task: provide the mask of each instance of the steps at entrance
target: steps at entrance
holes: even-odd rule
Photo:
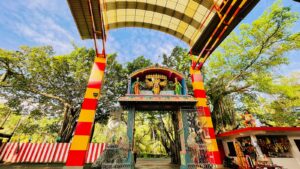
[[[177,165],[171,164],[170,163],[171,160],[168,158],[146,158],[148,159],[143,158],[139,158],[138,157],[137,162],[135,166],[135,169],[178,169],[181,168]]]

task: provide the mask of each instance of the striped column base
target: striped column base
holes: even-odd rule
[[[105,56],[97,56],[94,61],[94,62],[89,79],[83,102],[81,108],[81,110],[73,138],[71,144],[70,149],[66,163],[66,168],[83,168],[86,158],[87,151],[89,147],[90,138],[93,125],[96,111],[101,92],[102,81],[104,74],[106,64],[106,60]]]

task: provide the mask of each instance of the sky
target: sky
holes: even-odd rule
[[[33,46],[51,45],[57,54],[65,54],[73,50],[72,42],[80,46],[93,47],[93,42],[90,40],[81,40],[66,0],[0,0],[0,48],[16,50],[22,45]],[[155,62],[161,62],[160,56],[164,53],[169,54],[175,46],[180,46],[188,49],[188,45],[176,38],[167,34],[153,30],[138,28],[122,28],[109,31],[106,47],[108,53],[118,53],[118,58],[121,63],[125,63],[132,60],[137,57],[143,55]],[[300,51],[293,51],[288,54],[291,64],[282,66],[277,71],[284,75],[295,71],[300,72]],[[261,0],[258,4],[241,23],[250,23],[261,15],[274,1],[272,0]],[[292,11],[296,11],[300,12],[300,4],[290,0],[283,0],[284,5],[292,7]],[[294,31],[300,28],[300,19],[296,24]]]

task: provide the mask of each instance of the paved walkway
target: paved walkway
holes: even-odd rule
[[[168,158],[160,158],[146,159],[138,158],[135,167],[137,169],[179,169],[179,166],[177,165],[171,165],[170,163],[170,159]]]

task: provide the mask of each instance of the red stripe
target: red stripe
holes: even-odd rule
[[[66,166],[82,166],[84,165],[84,161],[86,153],[86,150],[70,150],[69,153],[68,158],[66,164]]]
[[[82,108],[81,109],[91,110],[95,110],[97,107],[98,100],[96,99],[91,99],[85,98],[82,104]]]
[[[57,143],[54,149],[54,152],[52,158],[50,162],[55,162],[55,158],[58,150],[58,148],[60,144],[61,143]]]
[[[99,144],[94,143],[94,148],[93,149],[91,163],[93,163],[94,162],[96,157],[95,156],[97,151],[98,145]]]
[[[10,158],[14,153],[15,150],[17,146],[17,144],[13,143],[10,144],[12,145],[5,158],[4,161],[11,162],[10,159],[12,158]]]
[[[46,163],[50,161],[51,159],[51,154],[54,148],[55,142],[54,144],[50,144],[49,147],[49,149],[45,157],[45,161]]]
[[[205,90],[201,90],[198,89],[194,90],[194,97],[197,98],[206,98],[206,94]]]
[[[221,165],[222,163],[222,162],[221,158],[220,153],[219,151],[211,151],[209,152],[209,151],[207,152],[208,160],[209,162],[213,164]]]
[[[93,88],[100,89],[101,87],[102,81],[100,80],[96,81],[89,81],[87,87],[88,88]]]
[[[97,150],[96,157],[96,161],[99,157],[101,152],[102,146],[104,144],[98,143],[99,146]]]
[[[90,159],[91,150],[92,144],[91,142],[89,145],[89,147],[87,153],[85,162],[88,163],[89,163]]]
[[[100,155],[102,152],[103,147],[103,143],[99,143],[99,147],[98,152],[96,157],[96,161],[100,156]]]
[[[50,155],[49,162],[54,162],[54,160],[57,150],[57,146],[58,148],[59,143],[55,143],[51,153]]]
[[[92,151],[91,152],[91,156],[89,162],[92,162],[93,161],[93,157],[96,145],[93,143],[91,147]]]
[[[44,143],[42,143],[41,146],[42,147],[40,151],[36,160],[36,162],[40,162],[40,160],[44,152],[44,150],[46,146],[46,144]]]
[[[96,160],[98,151],[100,145],[95,143],[95,146],[93,156],[92,162],[94,162]]]
[[[77,125],[75,132],[75,135],[88,135],[88,137],[91,133],[92,124],[94,123],[90,122],[78,122]]]
[[[64,143],[62,156],[61,157],[61,162],[66,162],[64,160],[66,155],[68,151],[68,143]]]
[[[22,143],[19,151],[18,156],[16,160],[16,162],[20,162],[21,159],[25,152],[27,147],[27,143]]]
[[[94,67],[95,65],[99,70],[104,71],[105,69],[106,64],[104,63],[99,62],[95,62],[95,63]]]
[[[8,157],[8,156],[10,153],[14,145],[15,144],[11,143],[10,142],[8,150],[6,151],[3,157],[3,161],[6,161]]]
[[[4,157],[6,152],[8,151],[10,144],[11,143],[6,143],[4,148],[3,151],[0,152],[0,161],[4,161]]]
[[[35,148],[39,145],[37,144],[32,144],[31,142],[32,146],[30,149],[31,149],[31,150],[28,155],[28,158],[26,160],[27,162],[31,162],[34,161],[34,158],[37,153],[37,149]]]
[[[225,27],[224,27],[220,34],[219,34],[215,43],[219,41],[219,40],[223,35],[228,26],[227,26]]]
[[[210,117],[211,116],[210,109],[211,108],[207,107],[200,106],[198,107],[197,108],[198,116],[203,116]]]
[[[211,139],[216,139],[214,128],[207,128],[204,130],[206,130],[208,135],[209,135]]]
[[[42,145],[43,144],[36,144],[35,151],[34,157],[33,155],[32,158],[30,162],[32,162],[36,161],[37,158],[39,153],[40,153]]]
[[[40,162],[41,162],[45,163],[46,161],[46,160],[48,153],[49,152],[51,147],[50,148],[51,144],[47,143],[47,147],[43,157]]]
[[[67,159],[69,151],[70,151],[70,144],[68,142],[66,153],[64,157],[64,158],[63,162],[65,163]]]
[[[18,142],[14,144],[17,144],[17,146],[13,153],[14,153],[13,157],[11,161],[13,163],[15,163],[20,153],[22,145],[22,143],[18,143]]]
[[[226,132],[222,133],[217,135],[217,137],[224,137],[228,136],[237,135],[244,132],[248,132],[261,131],[265,131],[263,132],[270,131],[268,132],[273,131],[277,131],[275,132],[283,131],[287,131],[292,132],[292,131],[296,132],[300,132],[300,127],[249,127],[247,128],[243,128],[239,129]]]
[[[99,53],[98,52],[97,57],[105,58],[106,57],[105,54],[101,53]]]
[[[25,152],[23,157],[22,158],[21,162],[25,162],[27,158],[28,153],[29,155],[30,149],[32,146],[32,144],[30,143],[26,143],[28,144]]]
[[[5,147],[6,143],[3,143],[1,147],[0,148],[0,154],[2,151]]]
[[[60,149],[57,156],[56,157],[56,162],[61,162],[59,161],[60,159],[60,155],[62,154],[63,148],[63,143],[60,143]]]

